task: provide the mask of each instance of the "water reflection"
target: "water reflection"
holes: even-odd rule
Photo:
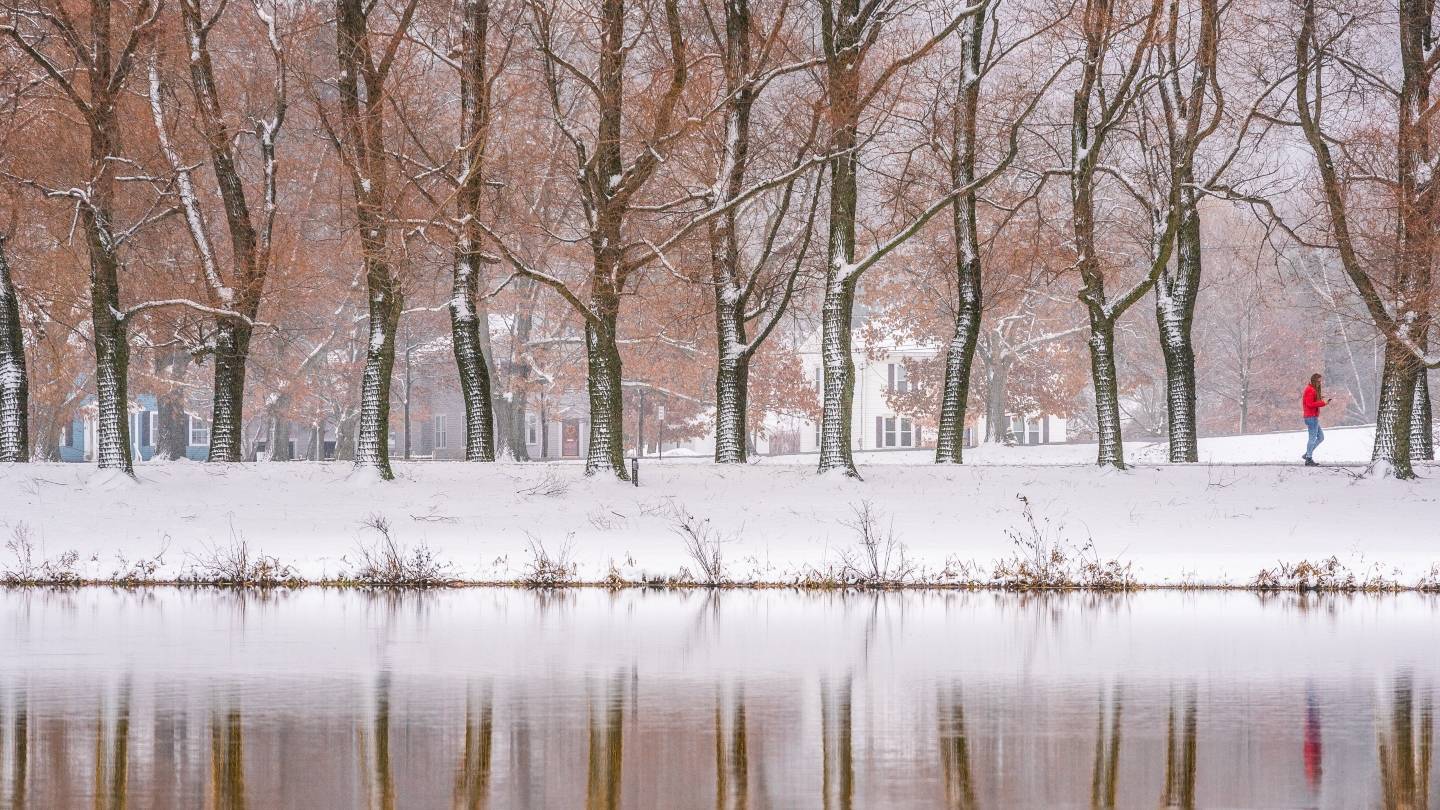
[[[1381,731],[1377,744],[1382,790],[1382,806],[1389,810],[1416,810],[1430,807],[1429,800],[1434,725],[1433,698],[1425,696],[1417,710],[1412,676],[1406,671],[1397,676],[1392,688],[1386,728]]]
[[[1188,686],[1173,691],[1166,721],[1166,741],[1165,782],[1160,804],[1164,808],[1178,808],[1182,810],[1192,810],[1196,807],[1195,798],[1197,757],[1198,715],[1197,700],[1194,687]]]
[[[1440,678],[1440,608],[1426,597],[1261,599],[1245,594],[1011,598],[992,594],[566,593],[473,590],[422,595],[303,592],[267,599],[226,592],[160,590],[146,593],[0,591],[0,808],[546,808],[924,808],[1262,806],[1428,808],[1435,777],[1433,708]]]

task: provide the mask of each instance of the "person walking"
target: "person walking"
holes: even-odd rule
[[[1328,405],[1330,401],[1322,397],[1322,374],[1316,373],[1311,375],[1309,383],[1304,390],[1302,397],[1303,415],[1308,431],[1307,449],[1303,457],[1306,466],[1318,466],[1313,459],[1314,449],[1324,441],[1324,433],[1319,423],[1320,409]]]

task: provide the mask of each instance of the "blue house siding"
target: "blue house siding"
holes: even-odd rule
[[[68,442],[66,437],[62,437],[62,443],[59,449],[61,460],[67,462],[85,462],[85,422],[78,419],[72,419],[69,428]]]
[[[132,399],[132,405],[137,409],[129,415],[130,439],[138,461],[149,461],[155,456],[157,449],[155,443],[158,438],[155,434],[154,414],[158,413],[158,403],[155,396],[148,394],[139,394]],[[80,463],[87,461],[87,422],[82,419],[73,419],[70,424],[68,437],[63,437],[59,451],[60,459],[65,462]],[[186,458],[196,461],[205,461],[208,456],[208,445],[187,445]],[[84,404],[93,403],[93,398]]]

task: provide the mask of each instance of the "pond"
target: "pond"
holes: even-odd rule
[[[0,807],[605,808],[1426,807],[1440,791],[1432,740],[1440,665],[1440,598],[1416,594],[1362,596],[1156,591],[1110,596],[943,592],[847,593],[470,589],[406,592],[307,589],[264,593],[204,589],[92,590],[0,589]]]

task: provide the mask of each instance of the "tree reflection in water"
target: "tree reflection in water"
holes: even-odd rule
[[[1193,810],[1195,806],[1195,795],[1197,764],[1197,740],[1198,714],[1196,688],[1192,685],[1187,688],[1173,690],[1167,716],[1166,754],[1165,780],[1161,801],[1161,807],[1183,810]]]
[[[939,748],[946,810],[975,810],[978,806],[976,800],[970,761],[969,742],[960,690],[958,685],[950,687],[948,696],[941,694],[937,711]]]
[[[1412,673],[1403,672],[1396,676],[1392,687],[1386,728],[1378,734],[1377,746],[1382,790],[1382,806],[1388,810],[1425,810],[1429,809],[1430,779],[1433,746],[1434,719],[1433,700],[1427,696],[1419,707],[1417,719]]]

